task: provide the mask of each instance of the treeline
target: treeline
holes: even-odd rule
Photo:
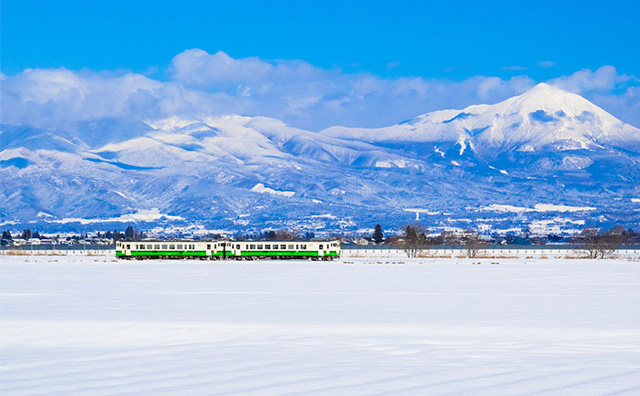
[[[292,230],[283,229],[279,230],[271,230],[254,233],[238,233],[233,237],[237,240],[271,241],[308,241],[315,238],[315,233],[307,231],[303,233],[298,230]]]
[[[81,241],[90,241],[104,239],[115,241],[126,239],[128,234],[132,241],[134,237],[141,239],[145,237],[144,233],[133,230],[133,227],[129,227],[125,233],[115,230],[114,231],[98,232],[90,237],[88,233],[83,233],[61,237],[58,235],[48,235],[42,234],[36,230],[26,229],[24,230],[14,238],[14,237],[9,230],[2,231],[1,244],[3,246],[9,245],[13,242],[18,239],[25,241],[36,239],[41,240],[45,239],[53,241],[55,243],[67,242],[71,244],[78,243]]]
[[[403,227],[402,232],[399,236],[392,236],[385,238],[380,224],[375,226],[372,235],[368,240],[376,244],[392,245],[404,250],[409,257],[416,257],[419,251],[434,246],[462,246],[466,249],[468,257],[476,257],[478,250],[484,247],[492,245],[545,245],[549,243],[575,245],[590,258],[603,258],[613,253],[625,245],[640,245],[640,233],[618,226],[612,228],[606,231],[598,228],[584,228],[580,233],[567,237],[561,237],[551,233],[545,238],[533,236],[526,229],[521,235],[502,235],[494,234],[490,236],[481,235],[478,231],[471,229],[460,232],[446,231],[432,235],[430,230],[421,223],[412,223]]]

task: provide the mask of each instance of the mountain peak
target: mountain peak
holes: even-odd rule
[[[606,124],[617,124],[622,123],[604,110],[579,95],[562,89],[556,86],[545,83],[540,83],[522,94],[508,99],[495,105],[491,106],[491,111],[495,113],[499,113],[507,116],[511,114],[519,114],[526,118],[533,114],[539,114],[551,116],[558,114],[564,117],[574,118],[578,118],[582,117],[586,114],[600,119]]]

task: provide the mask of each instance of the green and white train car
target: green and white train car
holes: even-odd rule
[[[340,256],[340,242],[336,240],[330,241],[231,241],[227,240],[209,241],[187,241],[183,240],[165,241],[150,241],[117,241],[116,246],[116,257],[126,259],[175,259],[180,258],[205,259],[298,259],[331,260]]]

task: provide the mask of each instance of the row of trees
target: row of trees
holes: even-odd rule
[[[430,236],[430,231],[423,225],[419,223],[405,225],[402,235],[398,238],[390,238],[386,241],[403,249],[409,257],[416,257],[421,249],[436,245],[462,245],[466,250],[468,258],[475,258],[479,249],[490,244],[491,240],[483,239],[476,230],[467,230],[460,233],[446,231],[434,236]],[[586,228],[572,238],[568,242],[578,245],[580,250],[590,258],[603,258],[612,254],[626,244],[634,244],[639,242],[634,238],[634,233],[619,226],[606,231],[596,228]],[[379,245],[385,238],[381,227],[378,223],[373,230],[372,240]]]
[[[464,246],[467,252],[467,256],[471,258],[476,257],[478,251],[482,246],[488,243],[481,239],[480,235],[475,230],[468,230],[459,234],[447,233],[442,233],[437,237],[428,238],[430,232],[425,226],[419,223],[405,225],[402,237],[397,240],[396,244],[404,250],[408,257],[416,257],[420,250],[428,246],[447,244]]]
[[[236,234],[235,237],[239,240],[250,240],[273,241],[285,241],[308,240],[315,238],[315,233],[307,231],[303,233],[299,230],[295,229],[292,230],[288,229],[282,229],[280,230],[272,230],[255,233],[241,234]]]
[[[95,237],[101,239],[113,239],[114,241],[123,240],[126,238],[132,238],[129,240],[133,240],[136,238],[140,239],[144,238],[144,233],[137,231],[130,226],[124,234],[118,230],[102,232],[97,232]],[[33,231],[29,229],[24,229],[19,238],[24,240],[50,238],[41,234],[37,231]],[[85,233],[80,233],[82,234],[67,236],[64,240],[85,240],[89,238],[89,235]],[[3,241],[13,241],[13,236],[9,230],[4,230],[0,239]],[[59,236],[53,238],[60,240]]]
[[[32,231],[29,229],[24,229],[20,237],[22,239],[42,238],[38,231]],[[11,235],[10,231],[6,230],[2,232],[2,236],[1,239],[4,240],[13,240],[13,236]]]

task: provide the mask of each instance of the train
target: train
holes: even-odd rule
[[[226,240],[204,241],[178,240],[146,240],[142,241],[116,241],[116,257],[122,259],[186,259],[219,260],[233,259],[240,260],[271,259],[293,259],[332,260],[340,257],[340,242],[336,240],[312,241],[240,241]]]

